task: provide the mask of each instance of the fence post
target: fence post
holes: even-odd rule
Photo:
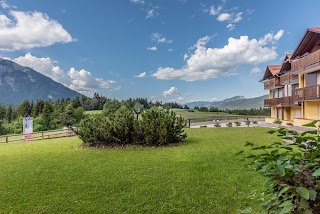
[[[6,143],[8,143],[8,136],[6,136]]]
[[[188,124],[190,129],[191,124],[190,119],[188,119]]]
[[[41,132],[42,136],[42,140],[44,140],[44,134],[45,133]]]

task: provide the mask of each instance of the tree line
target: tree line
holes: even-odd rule
[[[0,105],[0,135],[13,133],[18,134],[22,133],[22,129],[23,117],[34,117],[33,126],[34,132],[57,129],[64,127],[76,126],[82,119],[86,117],[85,111],[96,110],[102,110],[107,115],[109,111],[115,111],[111,109],[117,109],[121,106],[125,106],[130,109],[138,108],[139,109],[149,109],[155,106],[161,106],[165,108],[182,108],[186,107],[175,102],[163,103],[158,101],[154,102],[149,101],[145,98],[132,98],[120,101],[103,96],[95,93],[93,97],[88,97],[84,96],[73,99],[59,99],[55,101],[39,99],[35,101],[30,101],[26,100],[17,106],[7,105],[9,106]]]

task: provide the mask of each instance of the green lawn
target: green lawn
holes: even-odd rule
[[[101,150],[85,149],[79,146],[81,142],[77,137],[69,138],[22,143],[0,144],[0,213],[224,213],[235,213],[237,209],[242,209],[250,206],[256,209],[258,205],[246,197],[251,191],[260,188],[265,180],[256,174],[242,169],[243,163],[238,161],[240,157],[235,157],[234,153],[242,149],[245,142],[250,141],[260,143],[272,142],[277,139],[277,135],[270,135],[266,133],[269,129],[258,127],[253,128],[187,129],[188,138],[181,144],[176,146],[157,148],[132,148]]]
[[[228,119],[233,120],[241,118],[243,119],[248,117],[251,118],[259,118],[259,116],[252,116],[234,115],[223,112],[200,112],[197,110],[193,111],[195,112],[190,112],[186,109],[173,109],[173,110],[177,115],[182,116],[185,120],[189,119],[193,122],[210,121],[214,120],[215,119]]]

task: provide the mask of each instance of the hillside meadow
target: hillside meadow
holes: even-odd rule
[[[266,134],[269,129],[258,127],[250,128],[186,129],[188,137],[183,143],[174,146],[155,148],[129,147],[103,150],[91,149],[81,147],[81,142],[78,137],[29,142],[0,144],[0,213],[225,213],[236,213],[237,210],[252,207],[255,211],[259,208],[258,204],[247,197],[251,191],[262,188],[265,179],[254,173],[243,169],[243,163],[233,154],[242,149],[246,141],[262,144],[275,141],[279,138],[275,135]]]

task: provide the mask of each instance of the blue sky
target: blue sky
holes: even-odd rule
[[[294,1],[287,0],[281,1],[271,0],[267,1],[247,0],[205,0],[201,1],[191,0],[70,0],[41,1],[30,0],[1,1],[0,14],[0,56],[30,67],[71,88],[87,95],[97,92],[106,96],[121,99],[132,97],[145,97],[150,100],[173,101],[184,103],[197,100],[215,100],[241,95],[249,98],[266,94],[259,81],[267,64],[279,64],[284,55],[293,51],[307,28],[320,26],[320,2],[316,0]]]

